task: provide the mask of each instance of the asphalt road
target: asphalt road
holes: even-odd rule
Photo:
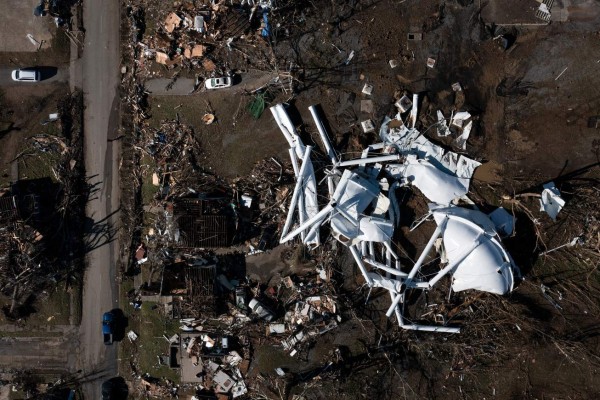
[[[20,67],[0,67],[0,86],[6,87],[7,86],[30,85],[40,85],[55,82],[69,82],[69,67],[68,66],[54,67],[46,67],[42,68],[42,80],[38,82],[16,82],[12,80],[11,75],[12,71]]]
[[[84,1],[84,25],[86,30],[82,66],[82,76],[85,105],[84,120],[85,134],[84,141],[85,163],[88,182],[97,190],[88,203],[87,216],[93,220],[97,228],[105,231],[97,243],[97,237],[87,237],[89,242],[94,241],[96,247],[88,253],[82,304],[82,318],[79,341],[79,366],[84,375],[98,377],[83,385],[85,399],[99,399],[101,382],[117,374],[116,345],[104,346],[101,333],[101,319],[104,312],[118,307],[118,293],[115,278],[118,249],[117,237],[111,241],[111,236],[118,228],[119,187],[118,182],[118,164],[120,147],[118,141],[108,141],[118,136],[118,97],[117,88],[119,81],[119,44],[120,12],[118,0]]]

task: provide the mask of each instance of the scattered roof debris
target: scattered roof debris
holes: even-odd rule
[[[490,218],[494,224],[497,232],[503,236],[511,236],[514,232],[515,221],[515,217],[511,214],[503,207],[499,207],[489,214]]]
[[[554,2],[554,0],[542,0],[544,1],[540,1],[540,4],[536,12],[536,17],[545,21],[550,24],[551,17],[551,13],[550,11]]]
[[[550,182],[543,185],[543,190],[541,195],[540,204],[540,211],[545,211],[550,217],[554,222],[556,219],[558,214],[565,204],[565,202],[562,198],[559,190],[555,186],[554,182]]]
[[[286,43],[306,21],[304,12],[285,13],[267,1],[231,2],[180,2],[152,11],[159,23],[130,46],[137,82],[129,88],[127,102],[135,111],[135,129],[141,165],[134,178],[153,183],[143,215],[145,228],[131,247],[133,268],[142,269],[145,281],[130,297],[135,310],[148,301],[177,327],[159,338],[165,350],[157,357],[160,365],[175,369],[181,376],[182,386],[144,374],[134,374],[142,394],[159,398],[176,397],[180,386],[196,390],[194,398],[287,397],[299,400],[305,397],[288,391],[298,381],[314,385],[362,362],[341,345],[326,354],[322,365],[300,374],[271,355],[277,352],[296,365],[317,353],[363,323],[360,312],[386,313],[403,330],[456,333],[466,325],[472,337],[490,343],[488,320],[477,323],[479,317],[501,311],[489,305],[497,303],[512,313],[512,301],[479,303],[483,292],[501,295],[511,292],[519,279],[524,254],[507,252],[524,236],[522,222],[531,222],[530,233],[537,249],[548,249],[536,210],[529,211],[528,194],[499,194],[497,185],[489,185],[499,202],[482,199],[480,183],[470,192],[472,178],[486,155],[479,146],[485,136],[483,106],[470,104],[464,97],[473,85],[461,67],[459,75],[448,77],[436,60],[451,60],[436,48],[417,51],[424,33],[408,33],[406,48],[390,55],[381,66],[402,71],[384,118],[380,105],[385,85],[369,71],[360,70],[371,54],[363,54],[357,64],[353,44],[339,40],[336,31],[347,28],[346,22],[328,24],[335,32],[324,37],[298,36],[298,47],[323,45],[336,56],[334,74],[363,82],[342,95],[334,118],[345,126],[328,133],[323,118],[332,107],[308,107],[317,130],[298,124],[296,111],[287,108],[298,94],[296,83],[311,80],[311,72],[296,59],[278,59],[273,42]],[[206,132],[224,129],[228,114],[217,105],[198,111],[203,118],[192,128],[179,116],[150,129],[146,122],[144,81],[167,70],[173,84],[179,76],[194,76],[194,90],[202,91],[208,79],[245,74],[240,64],[274,73],[267,84],[246,92],[250,101],[237,107],[258,121],[267,105],[286,141],[289,158],[266,158],[255,164],[250,173],[226,182],[211,174],[199,141]],[[569,242],[536,255],[562,256],[560,249],[598,251],[598,218],[584,210],[586,223],[580,232],[567,231]],[[494,94],[501,96],[525,96],[535,85],[518,77],[503,77]],[[413,337],[393,328],[381,333],[376,347],[365,348],[371,363],[376,352],[385,352],[398,337]],[[565,305],[559,288],[535,285],[535,292],[557,310]],[[510,34],[495,31],[490,34],[494,52],[509,55]],[[438,75],[461,82],[443,81],[439,95],[418,95]],[[494,324],[493,331],[520,332],[530,328],[520,323]],[[429,42],[431,25],[440,23],[444,13],[436,6],[435,17],[422,26]],[[548,204],[565,205],[556,187],[544,195]],[[334,85],[321,90],[320,80],[311,90],[328,96],[340,89]],[[37,145],[62,151],[60,142],[36,139]],[[138,328],[139,338],[127,335],[134,346],[141,346],[145,334]],[[406,66],[413,61],[422,77],[418,79]],[[459,371],[464,360],[453,360],[452,372]],[[476,51],[469,62],[481,64]],[[339,278],[354,291],[350,297]],[[593,197],[597,190],[589,189],[585,196]],[[235,65],[234,54],[245,61]],[[415,312],[425,302],[426,312]]]

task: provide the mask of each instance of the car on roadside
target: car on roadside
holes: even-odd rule
[[[104,344],[107,345],[112,345],[113,343],[114,326],[115,318],[112,312],[105,312],[103,316],[102,323],[102,329]]]
[[[38,82],[41,80],[41,76],[40,71],[34,68],[27,68],[25,69],[21,69],[13,70],[11,76],[13,81],[26,82]]]
[[[220,77],[218,78],[212,78],[208,79],[205,81],[205,85],[206,89],[217,89],[231,87],[232,85],[232,78],[230,77]]]

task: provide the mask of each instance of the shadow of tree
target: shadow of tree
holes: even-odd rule
[[[120,209],[117,209],[103,219],[96,221],[89,217],[85,217],[84,228],[84,251],[86,254],[90,252],[114,241],[119,230],[111,223],[110,219],[119,212]]]

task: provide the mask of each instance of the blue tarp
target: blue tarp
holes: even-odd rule
[[[271,28],[270,24],[268,20],[268,13],[264,11],[263,16],[264,26],[261,32],[261,36],[264,37],[270,37],[271,35]]]

